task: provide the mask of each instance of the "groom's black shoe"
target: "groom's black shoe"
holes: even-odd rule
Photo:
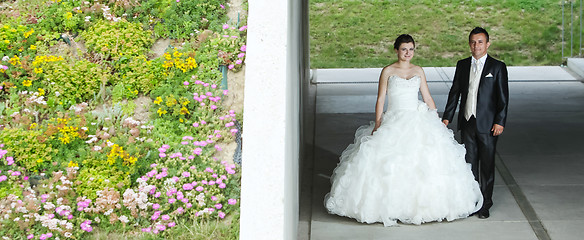
[[[490,217],[489,210],[482,210],[478,212],[478,218],[483,219],[485,219]]]

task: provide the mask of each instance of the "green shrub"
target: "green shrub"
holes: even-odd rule
[[[109,55],[113,60],[118,60],[123,56],[137,56],[147,54],[154,41],[151,37],[151,31],[144,31],[139,23],[131,23],[123,19],[117,22],[111,21],[106,21],[102,20],[98,21],[89,29],[81,33],[81,37],[86,41],[86,45],[89,51],[103,55],[107,60]]]
[[[25,168],[29,172],[38,173],[51,165],[50,163],[54,160],[53,156],[57,153],[57,149],[53,149],[51,145],[43,141],[42,136],[45,134],[39,130],[27,130],[20,128],[4,128],[0,133],[0,140],[4,145],[4,149],[13,157],[16,164]]]

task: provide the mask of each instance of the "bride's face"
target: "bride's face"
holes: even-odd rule
[[[415,49],[414,44],[411,42],[407,42],[409,43],[402,43],[396,51],[398,58],[398,60],[403,61],[409,61],[413,58]]]

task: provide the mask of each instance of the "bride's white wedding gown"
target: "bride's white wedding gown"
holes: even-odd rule
[[[399,221],[405,223],[420,224],[426,222],[445,220],[450,221],[468,216],[481,208],[483,200],[478,183],[474,179],[470,166],[465,161],[465,148],[454,139],[452,131],[445,127],[435,110],[429,109],[427,105],[417,99],[421,80],[417,75],[408,80],[392,75],[388,83],[389,110],[384,114],[381,125],[372,136],[373,123],[359,127],[355,134],[355,141],[344,150],[331,178],[332,188],[325,198],[325,206],[330,213],[350,217],[365,223],[381,222],[386,226],[394,225]]]

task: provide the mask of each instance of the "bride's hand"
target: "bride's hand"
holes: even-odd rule
[[[371,133],[372,136],[374,133],[378,128],[379,127],[374,127],[374,128]]]

